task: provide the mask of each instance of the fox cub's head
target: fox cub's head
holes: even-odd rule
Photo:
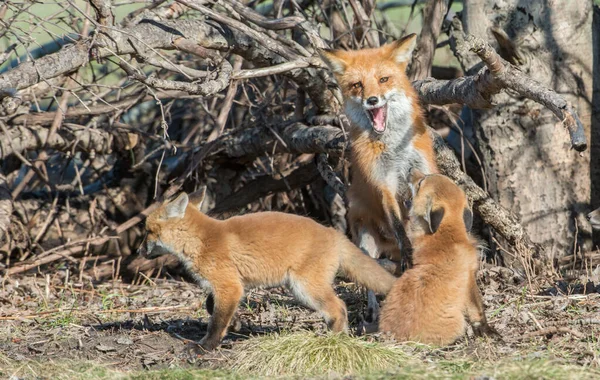
[[[411,34],[401,39],[378,48],[352,51],[321,49],[320,54],[331,69],[344,95],[346,112],[347,116],[352,120],[353,124],[363,129],[380,134],[384,133],[387,127],[394,125],[393,119],[407,119],[412,113],[412,102],[411,97],[414,91],[410,82],[405,72],[416,43],[416,34]]]
[[[600,230],[600,208],[598,208],[587,215],[588,220],[590,221],[593,229],[597,229]]]
[[[412,225],[416,233],[435,234],[437,231],[446,226],[452,226],[455,228],[465,229],[468,233],[472,226],[472,222],[473,216],[468,203],[465,193],[447,177],[439,174],[425,175],[417,170],[413,169],[411,173],[411,182],[410,186],[413,195],[410,213]]]
[[[205,196],[206,188],[204,187],[198,191],[190,194],[182,193],[174,199],[163,203],[158,209],[149,214],[146,220],[146,230],[147,234],[139,249],[140,254],[149,258],[153,258],[163,254],[170,253],[179,255],[181,252],[176,245],[181,239],[181,230],[184,229],[190,215],[190,213],[199,212]]]

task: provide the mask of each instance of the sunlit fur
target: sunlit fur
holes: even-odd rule
[[[398,241],[394,240],[394,218],[404,222],[407,216],[403,203],[409,198],[408,177],[410,169],[416,168],[425,173],[437,173],[432,140],[428,133],[417,95],[405,71],[415,45],[416,36],[412,35],[378,48],[353,51],[330,50],[320,52],[331,68],[344,96],[346,113],[351,122],[350,138],[352,146],[352,181],[348,194],[350,204],[349,213],[350,226],[356,242],[375,240],[375,246],[360,246],[375,257],[384,252],[399,259]],[[384,134],[373,131],[373,124],[367,112],[371,108],[384,105],[388,106],[387,125]],[[369,106],[366,100],[376,96],[379,102],[374,106]],[[373,235],[373,238],[363,237],[364,234]]]
[[[334,292],[332,284],[339,268],[347,276],[377,293],[387,294],[395,278],[362,252],[343,235],[334,229],[325,227],[306,217],[276,212],[257,213],[234,217],[222,221],[211,218],[199,211],[203,196],[182,194],[171,202],[167,202],[149,215],[146,221],[147,237],[146,246],[148,255],[154,255],[157,249],[177,255],[198,281],[210,283],[215,304],[207,334],[200,343],[205,349],[214,349],[223,337],[240,300],[245,288],[284,286],[303,304],[322,313],[333,331],[344,331],[347,327],[346,305]]]
[[[465,210],[469,211],[469,206],[464,192],[449,179],[439,174],[426,176],[421,173],[415,172],[411,182],[414,195],[410,212],[409,236],[413,244],[413,267],[402,274],[386,298],[381,314],[380,331],[391,333],[398,341],[416,341],[429,344],[444,345],[451,344],[465,333],[467,321],[471,323],[476,333],[486,333],[492,330],[487,324],[480,293],[476,283],[476,275],[479,265],[479,258],[475,240],[470,237],[465,224]],[[443,215],[441,222],[432,234],[430,222],[432,214],[441,211]]]

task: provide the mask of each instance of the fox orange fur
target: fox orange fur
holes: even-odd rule
[[[306,217],[276,212],[265,212],[233,217],[226,220],[218,220],[208,217],[199,210],[204,196],[204,190],[188,195],[183,193],[173,200],[164,204],[148,216],[146,221],[147,237],[145,243],[145,254],[151,256],[163,253],[174,253],[189,270],[199,283],[210,286],[214,302],[214,307],[206,336],[201,340],[200,345],[207,350],[214,349],[221,341],[242,296],[245,288],[284,286],[303,304],[322,313],[333,331],[345,331],[347,327],[346,305],[334,292],[332,284],[339,267],[348,276],[362,285],[379,293],[386,294],[396,278],[388,273],[371,258],[365,255],[342,234],[332,228],[327,228]]]
[[[350,139],[352,149],[351,182],[348,193],[349,205],[348,215],[350,228],[354,241],[364,251],[376,259],[384,253],[397,260],[410,251],[405,231],[407,211],[404,203],[409,197],[409,171],[414,167],[427,174],[437,172],[432,140],[427,131],[423,113],[416,93],[405,72],[416,42],[416,34],[411,34],[399,40],[378,48],[353,51],[333,50],[322,50],[321,55],[331,68],[344,96],[346,114],[351,122]],[[369,297],[369,306],[375,314],[378,307],[371,291]]]
[[[447,177],[440,175],[424,175],[416,170],[412,176],[411,188],[414,194],[410,214],[409,236],[413,244],[413,267],[404,272],[396,282],[386,298],[381,314],[380,331],[389,332],[398,340],[418,341],[426,344],[446,345],[452,343],[465,333],[467,320],[471,323],[476,334],[495,332],[487,324],[480,292],[476,283],[476,274],[479,264],[478,254],[475,242],[469,234],[472,222],[472,215],[464,192]]]

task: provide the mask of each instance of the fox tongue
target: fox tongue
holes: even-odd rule
[[[372,116],[373,122],[373,128],[378,132],[384,132],[386,127],[387,107],[383,107],[372,109],[370,111]]]

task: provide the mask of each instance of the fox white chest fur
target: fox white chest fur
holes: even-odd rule
[[[418,150],[413,146],[413,114],[414,110],[411,98],[402,92],[394,89],[385,94],[379,102],[380,107],[385,107],[386,112],[382,134],[374,131],[372,117],[369,116],[369,109],[364,106],[361,98],[355,97],[348,97],[345,102],[345,112],[357,133],[369,139],[381,142],[384,146],[382,154],[378,156],[377,161],[370,172],[364,174],[370,176],[375,183],[383,183],[391,189],[395,189],[397,194],[404,194],[408,189],[409,170],[414,167],[426,174],[431,174],[431,169],[429,164]]]

